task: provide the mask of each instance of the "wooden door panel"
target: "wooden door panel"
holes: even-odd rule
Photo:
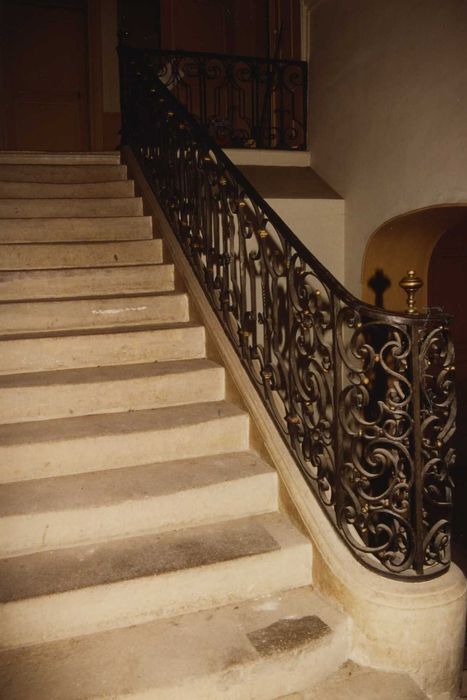
[[[20,144],[20,150],[49,150],[53,151],[82,150],[83,136],[81,132],[81,119],[80,106],[75,97],[71,99],[64,96],[62,100],[58,94],[51,98],[17,97],[12,106],[13,121],[11,128],[14,144]]]
[[[14,149],[47,150],[87,150],[89,146],[88,84],[87,73],[87,22],[86,5],[85,1],[40,3],[3,0],[2,7],[3,41],[3,68],[5,77],[6,129],[6,147]]]
[[[161,44],[162,48],[221,53],[233,53],[232,32],[233,28],[232,15],[232,0],[161,0]]]

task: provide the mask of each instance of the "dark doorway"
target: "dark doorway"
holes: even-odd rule
[[[300,32],[300,0],[137,0],[118,0],[120,32],[128,32],[128,43],[132,46],[203,52],[208,52],[288,59],[301,59]]]
[[[454,548],[454,559],[467,574],[467,316],[465,310],[467,302],[467,276],[465,272],[467,268],[467,223],[462,223],[443,234],[434,248],[429,267],[428,282],[428,302],[430,307],[441,307],[454,317],[452,332],[456,355],[456,387],[458,404],[457,427],[455,442],[457,457],[453,472],[455,485],[454,496],[454,528],[453,532]]]
[[[17,150],[86,151],[90,148],[87,46],[87,3],[83,0],[42,1],[2,0],[0,5],[2,33],[2,67],[5,111],[3,148]]]

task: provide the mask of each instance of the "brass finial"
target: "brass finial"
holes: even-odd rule
[[[423,285],[423,281],[416,274],[414,270],[409,270],[406,275],[400,280],[399,285],[407,294],[407,307],[406,311],[411,314],[418,313],[415,304],[415,294]]]

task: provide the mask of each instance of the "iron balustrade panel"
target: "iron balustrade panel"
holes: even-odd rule
[[[364,565],[384,575],[411,580],[433,577],[447,570],[450,558],[451,487],[450,468],[454,458],[451,442],[454,429],[456,405],[453,380],[454,360],[448,320],[442,313],[415,315],[390,313],[355,299],[323,266],[295,236],[193,118],[145,64],[145,57],[121,49],[122,72],[128,79],[122,101],[125,108],[125,139],[131,146],[209,300],[306,481],[353,555]]]
[[[151,70],[183,105],[205,126],[219,146],[232,148],[293,149],[302,150],[306,148],[307,109],[307,63],[302,61],[278,60],[219,54],[155,50],[140,50],[144,55],[146,69]]]

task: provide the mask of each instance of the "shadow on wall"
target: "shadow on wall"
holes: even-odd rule
[[[431,257],[437,243],[444,233],[458,227],[467,226],[467,205],[455,205],[436,206],[412,212],[392,219],[381,226],[371,237],[366,248],[362,269],[362,296],[365,301],[392,310],[400,311],[406,309],[406,294],[399,286],[399,282],[409,269],[415,270],[418,276],[422,278],[424,285],[417,294],[417,307],[421,310],[429,305],[428,286],[428,274]]]

